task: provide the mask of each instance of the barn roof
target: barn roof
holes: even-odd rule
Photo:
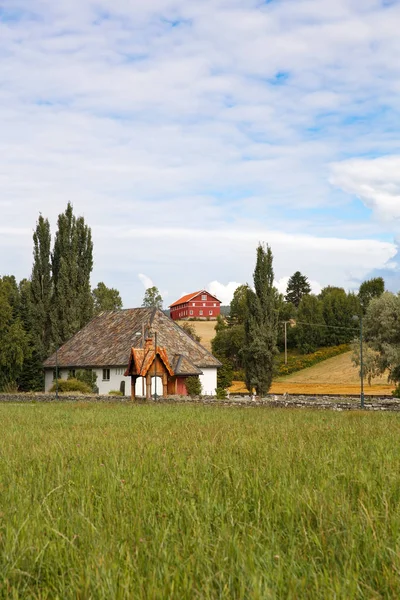
[[[158,309],[152,308],[137,308],[131,309],[104,312],[94,318],[59,349],[57,358],[59,367],[79,368],[92,367],[123,366],[128,364],[132,348],[143,348],[142,333],[143,329],[146,337],[151,331],[157,332],[157,346],[165,347],[169,363],[176,373],[186,374],[188,370],[192,374],[203,367],[218,367],[222,364],[200,344],[189,337],[183,329]],[[46,368],[55,367],[56,363],[55,352],[43,363]],[[181,356],[181,370],[175,368]]]
[[[188,294],[185,295],[178,300],[171,304],[169,308],[171,308],[177,305],[182,304],[183,304],[190,301],[194,298],[203,293],[206,293],[216,300],[216,301],[221,302],[220,300],[219,300],[212,294],[206,290],[202,290]]]

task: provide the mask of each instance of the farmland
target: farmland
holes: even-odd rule
[[[352,353],[348,352],[324,361],[316,365],[299,371],[288,376],[277,378],[273,381],[270,392],[274,394],[282,394],[286,392],[290,394],[343,394],[347,395],[351,394],[358,395],[360,391],[360,382],[358,369],[351,360]],[[393,384],[389,384],[385,375],[372,380],[370,385],[365,380],[365,394],[373,396],[390,395],[394,389]],[[233,382],[231,392],[246,393],[246,385],[242,382]]]
[[[194,328],[197,334],[201,339],[200,343],[211,352],[211,341],[215,336],[215,332],[216,320],[212,321],[188,321]],[[182,325],[186,321],[177,321],[178,325]]]
[[[0,447],[0,597],[5,598],[252,598],[394,598],[400,596],[400,484],[398,479],[400,418],[397,414],[334,413],[264,409],[228,409],[197,406],[94,404],[0,405],[1,436]]]

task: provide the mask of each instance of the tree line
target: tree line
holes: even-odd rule
[[[59,215],[53,245],[49,221],[40,214],[33,235],[33,261],[31,277],[18,282],[13,275],[0,277],[0,390],[17,388],[22,391],[35,390],[44,390],[43,362],[47,357],[85,325],[95,315],[104,310],[122,309],[122,301],[118,290],[107,287],[102,281],[92,290],[90,284],[90,278],[93,268],[93,244],[91,230],[83,217],[76,217],[69,202],[65,211]]]
[[[308,278],[297,270],[289,279],[285,295],[279,293],[274,286],[273,255],[270,247],[259,244],[257,251],[257,256],[253,279],[253,287],[242,285],[236,289],[230,307],[230,314],[226,319],[219,317],[216,327],[216,335],[212,343],[213,353],[219,358],[223,365],[219,372],[219,388],[225,388],[229,386],[233,378],[244,378],[249,390],[255,388],[258,394],[265,394],[270,387],[276,364],[276,357],[285,347],[285,329],[287,348],[306,354],[314,352],[321,347],[350,344],[359,331],[359,324],[355,321],[355,317],[365,315],[372,300],[382,297],[385,286],[383,278],[376,278],[363,282],[360,287],[358,293],[347,292],[341,287],[327,286],[318,294],[313,294]]]

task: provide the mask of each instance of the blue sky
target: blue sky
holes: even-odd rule
[[[264,241],[272,245],[277,285],[283,292],[288,277],[297,269],[307,274],[316,292],[327,283],[355,290],[362,280],[377,273],[385,275],[391,289],[399,290],[400,182],[400,38],[398,34],[400,3],[374,0],[276,0],[266,3],[250,0],[95,0],[2,0],[0,14],[0,274],[15,273],[19,279],[31,274],[32,232],[39,212],[49,217],[54,227],[57,215],[71,200],[77,214],[83,214],[92,228],[95,244],[94,286],[100,280],[121,290],[125,307],[140,304],[146,285],[157,284],[168,304],[184,293],[206,286],[228,303],[236,284],[251,280],[257,242]]]

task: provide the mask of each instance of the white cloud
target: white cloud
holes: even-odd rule
[[[358,197],[381,218],[388,221],[396,220],[400,222],[400,155],[369,159],[354,159],[333,164],[331,168],[331,183],[339,187],[345,191]]]
[[[285,295],[290,276],[285,276],[274,282],[274,284],[277,289],[280,293]],[[321,284],[317,281],[309,280],[309,282],[311,289],[311,293],[317,295],[321,292],[322,288]]]
[[[327,4],[316,0],[262,3],[255,0],[112,0],[2,0],[0,72],[0,181],[1,191],[0,272],[15,272],[18,277],[29,276],[31,259],[30,236],[40,210],[53,224],[70,199],[93,228],[96,255],[94,277],[122,290],[125,306],[138,303],[142,294],[135,273],[151,272],[158,286],[177,298],[181,289],[196,289],[208,281],[247,281],[251,279],[256,243],[267,239],[274,249],[277,279],[299,269],[317,282],[351,286],[373,268],[382,268],[393,255],[393,245],[369,238],[392,231],[369,225],[367,211],[353,224],[345,214],[351,200],[329,186],[329,165],[333,163],[332,183],[351,194],[356,194],[380,216],[397,217],[398,171],[395,166],[376,162],[377,173],[371,178],[368,161],[351,166],[348,157],[394,155],[399,138],[400,82],[399,2],[383,7],[379,0],[339,0]],[[16,229],[27,232],[17,236],[5,234]]]
[[[140,273],[139,272],[138,277],[139,279],[143,285],[145,289],[146,290],[154,286],[152,279],[147,276],[147,275]]]
[[[215,296],[221,301],[222,305],[229,305],[232,300],[235,290],[242,284],[235,282],[230,282],[226,285],[215,280],[209,283],[207,287],[208,291]]]

